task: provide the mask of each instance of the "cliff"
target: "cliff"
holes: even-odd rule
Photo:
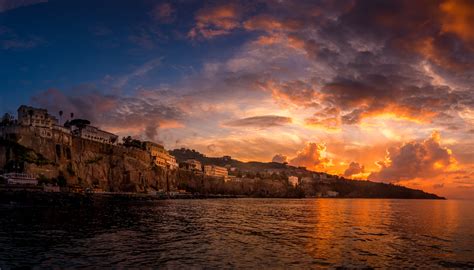
[[[105,191],[118,192],[141,192],[175,190],[176,171],[168,171],[154,165],[150,154],[143,150],[116,145],[105,144],[75,137],[60,130],[50,130],[33,127],[13,126],[15,127],[3,127],[0,135],[0,167],[9,170],[19,170],[39,176],[40,180],[47,182],[57,182],[62,185],[100,188]]]
[[[148,151],[137,148],[106,144],[75,137],[59,128],[51,129],[25,126],[0,127],[0,169],[7,171],[19,171],[37,175],[40,182],[53,183],[63,186],[90,188],[99,188],[105,191],[116,192],[141,192],[186,190],[194,194],[208,195],[219,194],[241,195],[255,197],[331,197],[354,198],[410,198],[441,199],[438,196],[400,186],[374,182],[349,180],[336,176],[312,171],[279,163],[243,162],[227,157],[206,157],[198,152],[185,149],[170,151],[180,162],[190,158],[198,159],[204,164],[213,164],[232,167],[231,174],[234,180],[227,181],[184,170],[167,170],[155,165]],[[299,185],[293,186],[288,182],[289,175],[299,177]]]

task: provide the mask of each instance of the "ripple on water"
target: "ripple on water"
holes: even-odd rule
[[[253,268],[258,267],[299,269],[303,268],[338,267],[348,268],[383,267],[415,268],[420,267],[474,268],[474,238],[471,221],[474,217],[472,206],[459,202],[451,202],[448,206],[445,202],[390,200],[330,200],[229,199],[225,200],[190,200],[151,202],[107,203],[94,205],[83,209],[69,209],[38,207],[0,206],[0,269],[23,266],[87,268],[92,265],[105,268],[113,266],[120,268],[164,266],[170,268]]]

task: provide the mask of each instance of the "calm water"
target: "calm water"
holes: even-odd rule
[[[474,202],[464,201],[330,199],[285,200],[275,199],[227,199],[223,200],[176,200],[152,202],[114,203],[103,202],[92,207],[70,209],[0,205],[0,268],[6,269],[18,266],[30,266],[47,267],[54,266],[78,268],[90,266],[124,268],[132,267],[195,268],[273,268],[370,267],[474,268]]]

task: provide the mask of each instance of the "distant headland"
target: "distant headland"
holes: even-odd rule
[[[18,117],[5,113],[0,122],[0,192],[34,192],[38,194],[51,193],[119,195],[137,194],[160,198],[178,197],[189,198],[238,196],[255,197],[301,198],[308,197],[365,198],[444,199],[433,194],[396,185],[367,181],[351,180],[321,172],[315,172],[302,167],[291,166],[285,163],[243,162],[233,159],[229,156],[217,157],[208,157],[194,150],[182,148],[168,151],[160,144],[149,141],[142,141],[128,136],[123,138],[94,126],[88,120],[75,118],[73,112],[66,116],[61,110],[58,114],[59,120],[45,109],[22,105],[18,109]]]

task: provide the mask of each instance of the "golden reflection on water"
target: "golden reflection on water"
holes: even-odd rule
[[[314,225],[314,231],[305,247],[308,254],[314,259],[331,265],[360,266],[373,265],[396,266],[397,261],[401,258],[407,258],[407,254],[412,254],[404,265],[420,266],[422,261],[441,254],[449,258],[455,248],[455,233],[459,231],[459,215],[463,213],[459,208],[459,203],[455,201],[376,200],[372,199],[360,200],[320,199],[314,201],[310,218]]]

